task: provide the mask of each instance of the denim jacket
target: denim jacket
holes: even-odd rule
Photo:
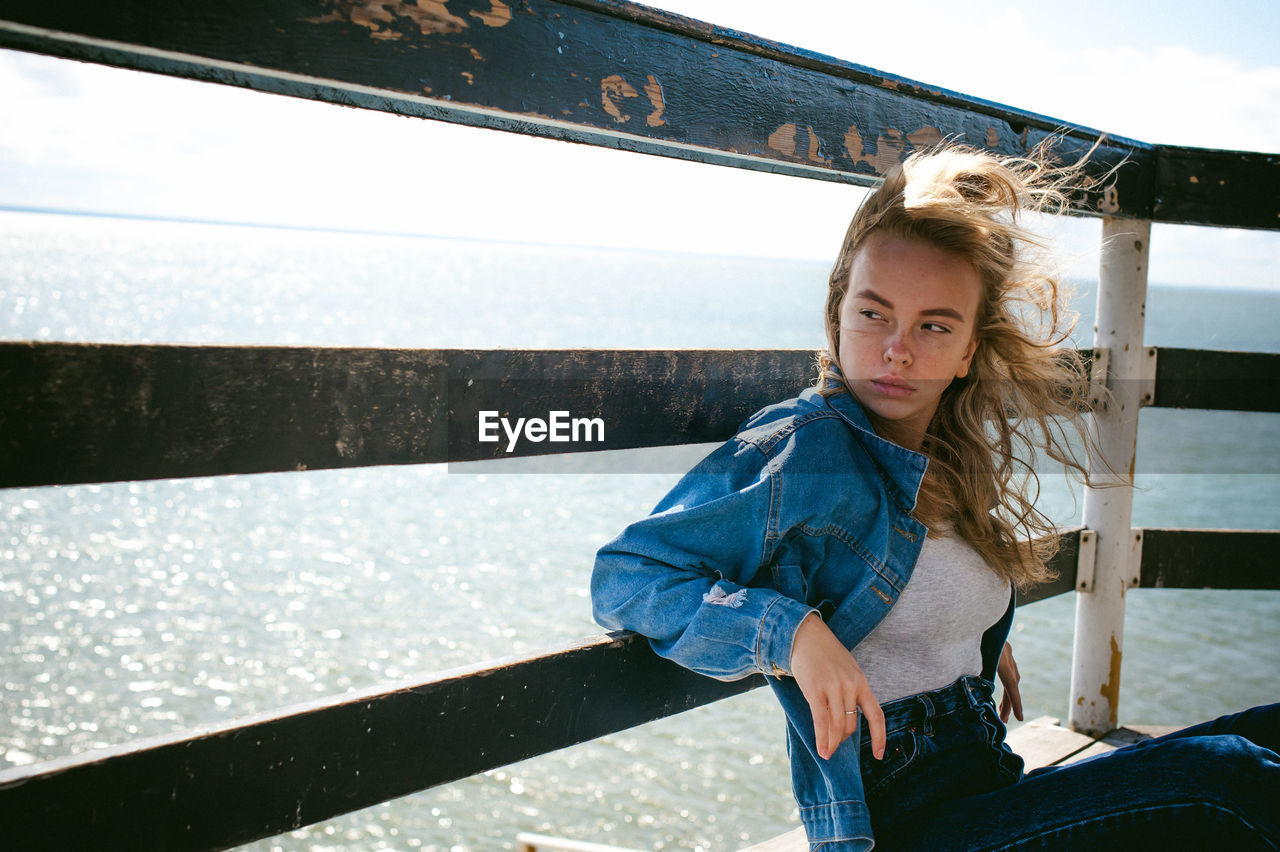
[[[845,391],[825,398],[812,387],[793,399],[765,408],[748,419],[737,434],[687,473],[647,517],[631,525],[598,552],[592,579],[594,618],[606,628],[631,630],[648,637],[656,652],[694,671],[727,681],[763,672],[785,711],[794,791],[811,847],[833,852],[871,849],[873,836],[863,794],[857,737],[848,738],[827,761],[817,755],[811,711],[789,671],[793,639],[802,619],[816,610],[846,647],[852,648],[882,620],[906,585],[921,550],[926,528],[911,515],[927,463],[925,457],[877,436],[856,400]],[[983,676],[991,680],[1012,619],[1013,598],[1004,617],[982,637]]]

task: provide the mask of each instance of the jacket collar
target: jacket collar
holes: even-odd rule
[[[927,456],[905,448],[876,434],[864,409],[843,383],[828,378],[824,387],[835,390],[824,396],[814,387],[804,392],[812,395],[814,404],[822,404],[834,411],[857,433],[895,492],[895,497],[908,514],[915,508],[919,490],[928,462]],[[839,375],[838,368],[832,365],[831,369]]]

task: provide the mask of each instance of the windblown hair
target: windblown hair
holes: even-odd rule
[[[1088,398],[1088,374],[1076,350],[1063,346],[1076,318],[1066,310],[1067,294],[1046,259],[1047,245],[1020,223],[1026,212],[1062,212],[1076,190],[1086,183],[1080,162],[1068,166],[1054,165],[1047,145],[1022,158],[1001,158],[967,147],[946,143],[933,151],[915,154],[888,173],[855,213],[830,276],[825,321],[828,349],[818,354],[819,386],[824,394],[849,392],[836,366],[840,349],[840,313],[856,255],[872,234],[920,239],[965,258],[980,275],[983,289],[975,324],[976,349],[967,375],[949,384],[926,431],[922,450],[930,459],[914,515],[937,536],[948,527],[976,548],[992,570],[1024,588],[1051,577],[1046,563],[1058,546],[1054,523],[1035,507],[1040,485],[1035,466],[1040,453],[1089,482],[1087,466],[1070,439],[1087,450],[1091,445],[1082,417]]]

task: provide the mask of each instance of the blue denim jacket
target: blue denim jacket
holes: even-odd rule
[[[872,833],[863,794],[857,738],[847,739],[827,761],[817,755],[811,712],[789,671],[793,639],[803,617],[816,610],[846,647],[853,648],[888,612],[909,580],[927,529],[911,516],[927,459],[876,435],[859,404],[846,391],[826,398],[811,387],[796,398],[765,408],[748,419],[737,434],[687,473],[646,519],[635,522],[598,552],[592,579],[594,618],[606,628],[632,630],[648,637],[656,652],[694,671],[727,681],[763,672],[786,713],[794,793],[810,843],[829,851],[870,849]],[[982,637],[983,676],[991,680],[1012,619],[1012,598],[1008,612]]]

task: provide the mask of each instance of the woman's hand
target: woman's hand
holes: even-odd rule
[[[1019,688],[1020,674],[1009,643],[1005,643],[997,668],[997,673],[1003,688],[1003,693],[1000,705],[1000,717],[1002,722],[1008,721],[1011,710],[1018,721],[1024,721],[1023,710]]]
[[[816,614],[810,614],[801,623],[795,636],[791,662],[792,672],[811,709],[814,723],[816,744],[821,758],[828,759],[846,738],[858,732],[858,708],[866,717],[871,737],[873,756],[882,760],[885,747],[885,729],[884,716],[863,673],[851,654]]]

